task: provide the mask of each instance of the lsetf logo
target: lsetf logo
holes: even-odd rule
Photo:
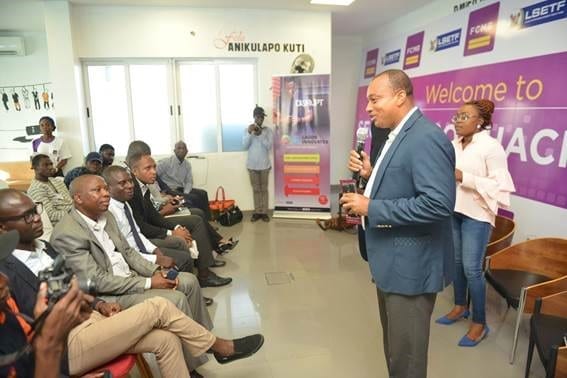
[[[399,49],[394,51],[386,53],[381,59],[382,63],[384,66],[392,64],[399,62],[401,54],[401,50]]]
[[[433,52],[439,51],[453,47],[459,46],[461,38],[461,29],[457,29],[441,35],[437,36],[435,40],[430,41],[430,51],[435,51]]]
[[[567,17],[567,0],[548,0],[525,7],[514,13],[510,16],[510,20],[513,27],[520,28],[526,28],[562,19]]]

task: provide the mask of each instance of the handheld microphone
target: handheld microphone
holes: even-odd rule
[[[366,127],[361,127],[357,129],[356,135],[357,141],[356,147],[356,151],[360,156],[363,149],[364,151],[365,142],[367,138],[369,133],[369,129]],[[358,170],[357,172],[353,172],[352,178],[357,181],[357,187],[359,187],[360,177],[360,173]]]

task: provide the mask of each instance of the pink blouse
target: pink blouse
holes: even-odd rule
[[[477,220],[490,223],[494,226],[496,215],[499,207],[510,207],[510,194],[516,190],[508,169],[506,155],[504,149],[496,139],[490,136],[488,131],[483,131],[473,135],[471,142],[463,150],[462,138],[457,138],[452,142],[456,152],[456,168],[463,172],[462,183],[457,183],[455,211]]]

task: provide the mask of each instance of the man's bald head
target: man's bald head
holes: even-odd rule
[[[18,190],[9,188],[11,189],[4,189],[0,190],[0,218],[8,217],[12,215],[13,211],[17,213],[18,208],[25,199],[32,201],[24,193]]]
[[[70,186],[70,193],[73,199],[75,208],[92,219],[95,220],[107,211],[110,199],[107,185],[103,178],[97,175],[82,175],[73,180]]]
[[[175,145],[174,152],[177,158],[181,161],[185,158],[188,152],[187,146],[185,142],[183,141],[178,141]]]

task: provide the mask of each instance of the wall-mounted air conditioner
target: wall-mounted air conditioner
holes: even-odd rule
[[[0,36],[0,55],[16,55],[21,56],[25,55],[24,37],[14,37]]]

